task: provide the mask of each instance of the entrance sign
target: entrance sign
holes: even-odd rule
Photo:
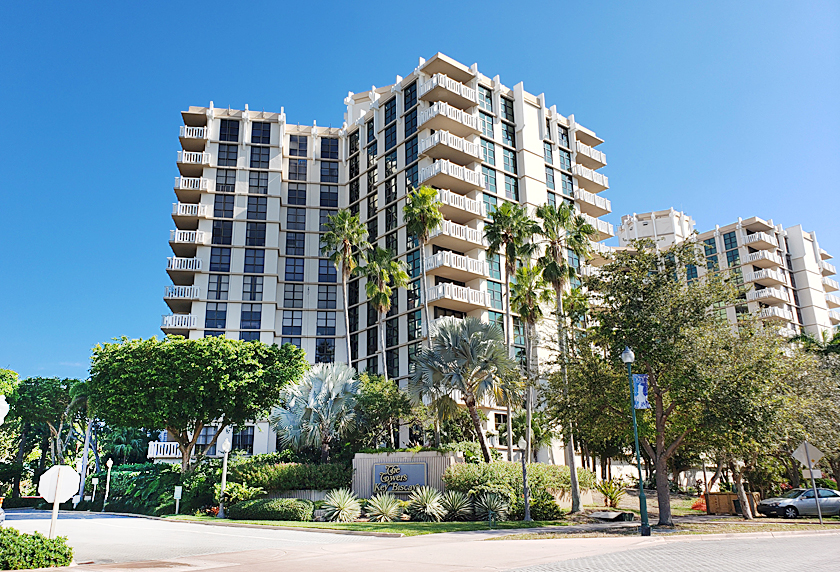
[[[373,492],[377,494],[389,492],[394,493],[410,493],[415,489],[426,485],[426,463],[400,463],[394,464],[378,463],[373,465]]]
[[[633,374],[634,400],[634,409],[650,409],[651,407],[648,401],[648,374]]]

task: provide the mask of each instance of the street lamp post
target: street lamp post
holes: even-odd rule
[[[101,512],[103,512],[108,499],[110,488],[111,469],[114,463],[112,458],[109,458],[106,462],[107,470],[105,495],[103,501],[103,507]]]
[[[226,476],[228,459],[228,455],[231,449],[231,444],[230,440],[226,438],[221,447],[223,454],[223,466],[220,497],[219,509],[217,517],[220,518],[225,518],[223,499],[226,486]]]
[[[633,352],[629,347],[625,347],[621,355],[621,360],[626,364],[630,388],[630,400],[635,442],[635,449],[637,460],[637,465],[639,476],[639,497],[641,517],[641,527],[640,531],[642,536],[651,536],[651,531],[648,519],[646,496],[644,490],[644,485],[641,466],[637,421],[635,412],[634,393],[632,373],[632,364],[635,360],[635,356]]]

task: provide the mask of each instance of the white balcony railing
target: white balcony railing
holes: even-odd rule
[[[169,459],[176,458],[181,458],[181,453],[177,442],[167,442],[153,441],[148,444],[147,458],[152,459],[156,459],[165,458]]]
[[[428,108],[419,112],[418,122],[420,126],[432,119],[440,115],[462,124],[474,131],[478,131],[478,117],[456,108],[444,102],[436,102]]]
[[[463,210],[483,218],[487,217],[487,205],[482,201],[469,198],[463,195],[458,194],[446,189],[439,189],[437,193],[438,200],[444,205]]]
[[[181,190],[198,190],[203,191],[208,190],[209,184],[208,179],[201,177],[175,177],[175,188]]]
[[[615,235],[614,232],[614,228],[612,224],[600,219],[596,218],[584,213],[581,213],[581,216],[601,234],[611,237]]]
[[[199,258],[169,257],[167,260],[167,269],[177,271],[200,271],[202,268],[202,260]]]
[[[480,157],[480,149],[478,144],[470,142],[463,138],[452,134],[444,130],[437,131],[432,135],[419,141],[419,152],[422,154],[437,145],[443,145],[447,146],[476,158]]]
[[[574,196],[576,200],[584,202],[593,205],[598,208],[612,213],[611,206],[611,202],[607,199],[596,194],[580,189],[576,189],[574,192]]]
[[[769,261],[773,263],[778,266],[782,266],[782,261],[780,257],[775,252],[765,251],[757,251],[759,252],[750,253],[747,258],[747,263],[756,263],[762,261]]]
[[[474,171],[462,166],[454,164],[447,160],[444,159],[435,161],[432,165],[421,168],[419,176],[421,182],[425,181],[440,174],[447,175],[464,181],[469,184],[477,187],[481,186],[481,179],[478,171]]]
[[[181,163],[189,164],[210,165],[210,153],[204,152],[178,151],[178,157],[177,162]]]
[[[191,217],[202,217],[206,216],[207,209],[207,205],[195,203],[173,203],[173,208],[172,215],[176,216]]]
[[[162,328],[167,329],[184,329],[195,328],[197,324],[197,317],[190,314],[175,314],[171,315],[166,315],[162,316]]]
[[[489,306],[490,299],[488,293],[449,283],[444,283],[431,287],[428,291],[429,302],[432,302],[439,299],[446,299],[485,307]]]
[[[482,231],[458,224],[448,220],[444,220],[441,225],[430,233],[430,239],[440,235],[445,235],[478,245],[487,246],[487,242]]]
[[[448,251],[442,251],[430,256],[426,257],[425,261],[426,269],[431,270],[442,267],[446,267],[484,276],[489,276],[489,265],[484,261],[482,261]]]
[[[608,177],[598,172],[578,164],[574,164],[573,167],[573,173],[577,176],[587,179],[604,188],[609,188]]]
[[[165,291],[164,298],[190,299],[195,299],[199,298],[199,286],[169,285],[165,287]]]
[[[762,308],[757,316],[762,319],[775,318],[782,319],[788,321],[793,321],[793,317],[792,313],[788,310],[783,308],[773,307],[766,308]]]
[[[836,275],[836,267],[832,264],[823,260],[820,261],[820,266],[822,270],[823,275]]]
[[[429,80],[419,85],[418,92],[418,98],[422,98],[427,93],[437,87],[441,87],[474,103],[477,103],[476,90],[448,77],[444,74],[438,73],[432,76]]]
[[[836,291],[840,290],[840,283],[833,279],[827,277],[823,277],[822,282],[825,290],[830,291]]]
[[[840,323],[840,311],[836,310],[830,310],[829,313],[829,317],[834,324],[836,324]]]
[[[578,153],[590,158],[595,161],[602,164],[602,165],[606,165],[606,157],[604,153],[594,148],[584,144],[579,141],[576,141],[576,149]]]
[[[749,245],[758,242],[765,242],[773,245],[778,248],[778,242],[775,237],[764,232],[755,232],[757,233],[750,234],[745,237],[744,242],[745,245]]]
[[[744,282],[756,282],[762,280],[774,280],[782,283],[786,283],[784,275],[779,271],[771,269],[766,269],[758,271],[752,271],[744,272]]]
[[[840,297],[826,292],[825,296],[827,304],[830,308],[836,308],[840,307]]]
[[[207,139],[207,131],[206,127],[198,127],[184,126],[180,126],[180,131],[179,135],[181,138],[200,139]]]
[[[170,242],[177,243],[200,244],[204,244],[205,240],[205,231],[187,230],[170,230]]]
[[[752,290],[747,293],[747,301],[766,301],[770,298],[787,302],[790,302],[787,292],[779,288],[765,288],[761,290]]]

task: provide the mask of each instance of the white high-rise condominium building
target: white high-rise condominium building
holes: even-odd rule
[[[547,104],[546,96],[527,93],[521,83],[511,87],[439,53],[388,86],[348,95],[342,129],[287,124],[284,114],[196,106],[183,113],[173,218],[176,228],[169,237],[174,254],[167,267],[174,285],[167,287],[165,300],[174,313],[163,317],[162,331],[194,338],[216,335],[274,343],[292,343],[304,348],[310,361],[349,362],[359,370],[387,371],[391,378],[403,381],[408,375],[411,357],[420,347],[423,329],[420,305],[420,256],[425,256],[431,318],[475,316],[502,325],[505,308],[500,256],[489,257],[483,229],[493,209],[504,201],[520,202],[533,210],[539,205],[564,201],[576,207],[598,231],[598,241],[614,236],[613,226],[599,217],[611,212],[610,201],[599,195],[609,187],[607,177],[597,171],[607,163],[596,134]],[[329,215],[348,207],[368,227],[369,239],[406,262],[412,280],[409,287],[396,292],[385,324],[386,364],[378,363],[378,315],[365,301],[365,278],[353,278],[348,287],[350,332],[344,332],[342,298],[335,268],[319,251],[319,236]],[[407,189],[424,185],[436,187],[445,219],[423,253],[405,231],[402,214]],[[488,408],[487,429],[493,432],[502,413]],[[525,346],[518,319],[514,330],[516,346]],[[344,336],[350,335],[351,357],[347,359]]]
[[[695,235],[693,220],[684,213],[671,209],[623,216],[619,231],[620,246],[628,246],[635,239],[652,239],[659,248],[692,239],[704,245],[708,269],[715,268],[733,268],[748,287],[744,299],[739,303],[724,310],[733,323],[742,315],[756,316],[760,319],[781,322],[782,332],[787,335],[807,333],[820,337],[827,333],[831,334],[840,322],[840,298],[835,294],[840,286],[831,276],[835,274],[835,267],[826,261],[832,257],[818,245],[815,233],[804,231],[800,225],[788,227],[755,217],[745,219]],[[707,268],[689,268],[690,275],[703,275]]]

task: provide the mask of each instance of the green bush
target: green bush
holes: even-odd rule
[[[443,519],[447,521],[464,521],[471,520],[474,515],[473,506],[469,496],[459,491],[452,490],[443,492],[441,500],[441,504],[445,512]]]
[[[311,501],[300,499],[256,499],[247,500],[234,504],[227,509],[227,514],[230,519],[253,520],[303,521],[311,521],[313,517],[314,506]]]
[[[265,495],[265,490],[259,487],[249,487],[240,483],[227,482],[225,488],[224,501],[226,505],[232,505],[243,501],[256,499]],[[215,489],[216,500],[219,498],[221,491],[221,484],[216,484]]]
[[[500,521],[507,520],[509,509],[509,504],[503,496],[497,493],[489,492],[484,492],[476,497],[474,505],[476,517],[480,520],[487,520]]]
[[[611,479],[609,480],[605,480],[595,485],[596,490],[604,496],[605,506],[612,508],[618,508],[618,504],[625,494],[627,486],[624,482],[618,479]]]
[[[444,452],[462,452],[467,463],[484,463],[484,458],[479,443],[474,441],[463,441],[458,442],[443,444],[440,450]],[[490,449],[491,460],[502,460],[502,453],[495,449]]]
[[[349,522],[359,518],[361,511],[361,506],[359,501],[355,495],[348,489],[344,488],[331,491],[326,497],[323,506],[327,520],[332,521]]]
[[[314,464],[280,463],[270,464],[259,462],[254,463],[242,462],[232,467],[229,474],[231,480],[242,483],[250,487],[259,487],[269,492],[312,489],[319,490],[329,490],[350,487],[352,475],[352,468],[341,464]]]
[[[815,479],[815,482],[818,487],[826,488],[834,490],[837,490],[837,483],[833,479],[825,478]]]
[[[399,499],[389,492],[383,494],[375,495],[370,499],[366,505],[365,510],[372,522],[390,522],[399,520],[403,512],[403,509]]]
[[[22,533],[13,528],[0,528],[0,569],[7,570],[42,568],[62,566],[67,566],[72,562],[73,554],[73,549],[66,544],[66,537],[58,537],[52,540],[37,532],[33,534]]]
[[[439,522],[446,514],[446,510],[441,503],[442,499],[441,493],[437,490],[428,486],[424,486],[413,490],[408,500],[408,506],[407,511],[412,520],[424,522]]]
[[[34,508],[44,501],[41,497],[17,497],[19,498],[6,497],[3,501],[2,508],[6,508],[10,509],[15,508]]]
[[[543,490],[535,496],[530,496],[530,515],[533,520],[545,521],[554,520],[560,520],[563,516],[563,511],[551,494]],[[513,520],[522,520],[524,517],[524,499],[519,496],[511,507],[510,512],[508,516]]]

